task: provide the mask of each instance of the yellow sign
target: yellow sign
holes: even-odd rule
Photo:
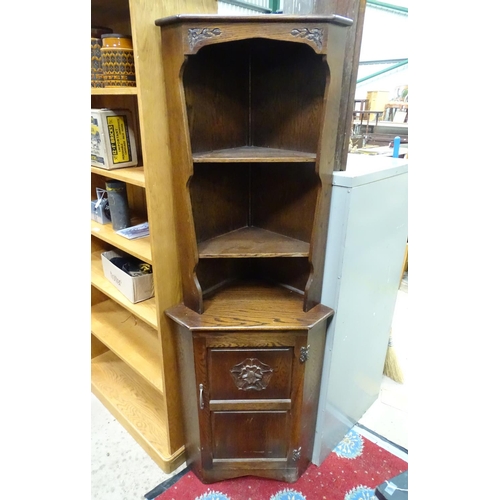
[[[131,161],[131,147],[128,134],[127,119],[125,115],[107,116],[107,123],[111,147],[111,151],[113,164],[123,163]]]

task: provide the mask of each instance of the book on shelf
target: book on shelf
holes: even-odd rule
[[[132,226],[116,231],[118,234],[128,239],[135,239],[145,237],[149,235],[149,222],[145,222],[137,225]]]

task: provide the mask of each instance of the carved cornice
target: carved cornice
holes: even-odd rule
[[[222,31],[218,28],[188,28],[188,38],[190,49],[193,50],[198,44],[207,39],[222,35]]]
[[[324,30],[321,28],[296,28],[291,31],[292,35],[296,37],[304,38],[311,41],[315,43],[319,50],[321,50],[323,45],[323,36]]]

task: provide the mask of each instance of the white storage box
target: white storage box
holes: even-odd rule
[[[115,257],[127,257],[127,254],[115,251],[106,251],[101,254],[103,269],[105,275],[108,280],[133,303],[141,302],[154,296],[153,273],[133,277],[115,265],[109,260]]]
[[[132,115],[130,111],[125,109],[91,109],[91,165],[108,170],[139,165],[138,161]]]

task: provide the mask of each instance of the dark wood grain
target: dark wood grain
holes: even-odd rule
[[[279,330],[258,331],[250,329],[235,331],[199,331],[176,322],[176,330],[179,343],[179,361],[185,406],[188,461],[196,475],[206,484],[233,477],[254,475],[292,482],[302,474],[311,461],[314,427],[310,424],[316,415],[322,366],[322,355],[326,331],[326,318],[310,328],[304,327],[291,331],[282,326]],[[257,373],[256,366],[273,371],[266,387],[260,389],[250,388],[255,378],[245,378],[251,382],[242,388],[231,374],[235,366],[242,365]],[[309,359],[301,360],[302,351],[309,348]]]
[[[253,146],[244,146],[240,147],[219,150],[193,153],[193,162],[198,163],[231,162],[249,162],[253,163],[260,162],[270,163],[277,162],[315,162],[316,158],[315,153],[310,153],[302,151]]]
[[[274,164],[271,168],[261,164],[254,165],[252,170],[251,221],[253,225],[309,243],[311,238],[318,193],[319,181],[314,164],[292,163],[294,164]]]
[[[254,459],[287,458],[289,435],[289,411],[239,411],[237,412],[213,412],[212,418],[213,459],[227,458],[236,459]]]
[[[195,164],[194,173],[189,185],[189,189],[192,208],[192,214],[196,235],[196,241],[199,243],[246,226],[250,225],[250,214],[249,210],[250,196],[249,188],[250,184],[250,168],[248,164],[238,165],[222,163],[213,165],[207,164]]]
[[[235,258],[258,257],[276,257],[280,256],[295,257],[307,257],[309,254],[309,245],[308,243],[257,227],[244,227],[209,240],[199,243],[198,249],[200,258],[210,258],[231,257]]]
[[[255,410],[267,411],[268,410],[291,410],[291,399],[270,399],[228,400],[215,400],[211,399],[209,404],[211,411],[242,411],[247,409],[250,407]]]
[[[211,399],[222,400],[238,399],[243,400],[253,400],[257,398],[276,399],[290,399],[291,386],[293,351],[289,348],[275,348],[269,349],[242,348],[220,349],[210,349],[208,363],[210,376],[209,383],[211,390]],[[268,366],[271,370],[268,385],[262,388],[241,388],[236,385],[231,372],[238,364],[248,359],[255,360]]]
[[[272,16],[250,15],[248,16],[235,16],[231,18],[231,23],[255,24],[259,26],[270,24],[271,26],[276,23],[302,24],[319,23],[326,23],[337,24],[341,26],[351,26],[352,20],[339,15],[314,15],[300,16],[288,15]],[[155,21],[156,26],[164,26],[182,23],[191,23],[196,22],[204,24],[211,23],[222,24],[220,23],[228,20],[223,18],[218,15],[204,14],[180,14],[178,15],[165,17]],[[330,0],[321,0],[327,2]]]
[[[346,31],[347,41],[346,48],[342,64],[343,70],[342,89],[341,87],[340,124],[336,138],[336,153],[334,167],[334,171],[346,171],[347,157],[349,150],[349,141],[351,135],[355,94],[363,29],[366,7],[366,0],[314,0],[312,15],[324,15],[337,14],[352,19],[352,24]]]
[[[180,385],[184,433],[184,439],[186,450],[186,462],[201,473],[201,458],[198,451],[200,448],[200,432],[199,428],[200,422],[199,418],[197,401],[195,395],[197,390],[194,352],[193,341],[193,337],[189,335],[182,335],[180,330],[174,326],[173,330],[175,337],[175,343],[176,349],[178,374]]]
[[[248,145],[248,97],[249,93],[248,62],[247,58],[242,55],[242,51],[246,52],[245,42],[236,42],[215,46],[209,46],[202,49],[194,56],[188,56],[183,73],[183,83],[185,91],[185,103],[188,120],[192,153],[239,147]]]
[[[221,264],[201,264],[198,259],[302,257],[308,252],[310,274],[304,282],[302,264],[290,263],[291,273],[284,273],[282,264],[277,273],[270,271],[269,280],[278,274],[285,284],[304,292],[303,306],[306,311],[320,302],[329,207],[341,100],[342,70],[346,26],[338,27],[333,17],[283,17],[283,23],[218,17],[174,17],[158,23],[162,28],[167,96],[177,127],[172,127],[170,142],[176,145],[175,201],[182,270],[184,303],[200,314],[204,309],[203,298],[209,291],[241,276],[242,265],[221,266],[227,271],[231,266],[239,274],[216,279],[215,270]],[[258,236],[258,241],[238,240],[235,230],[249,231],[254,226],[304,243],[292,249],[280,238],[272,242]],[[205,25],[211,36],[199,36],[202,45],[186,49],[188,31],[203,32],[198,23],[217,21],[217,26]],[[322,31],[319,38],[298,36],[309,29]],[[248,262],[248,271],[258,270],[258,265]]]
[[[252,45],[250,51],[251,69],[251,144],[276,148],[295,149],[316,154],[323,112],[325,87],[327,75],[327,69],[322,56],[317,54],[308,45],[270,40],[256,40]]]
[[[171,167],[172,190],[174,197],[174,209],[180,272],[184,302],[195,311],[203,312],[202,291],[196,273],[197,260],[196,239],[190,196],[188,189],[189,180],[193,174],[193,168],[191,160],[191,144],[189,134],[189,125],[186,109],[184,87],[181,79],[185,60],[182,48],[182,35],[178,30],[166,28],[162,30],[161,37],[166,98],[169,115],[168,139],[171,155]]]
[[[205,300],[205,310],[203,314],[198,314],[182,303],[167,310],[167,315],[180,324],[196,331],[225,330],[238,331],[259,330],[299,330],[305,328],[309,328],[333,314],[332,309],[320,304],[304,314],[303,307],[303,299],[301,295],[287,289],[263,283],[244,283],[225,287],[212,297]]]
[[[173,116],[169,133],[176,168],[173,173],[177,228],[180,247],[184,301],[164,312],[174,326],[179,342],[179,359],[189,461],[201,481],[208,483],[249,474],[293,483],[306,470],[312,455],[326,328],[334,311],[320,303],[332,178],[342,124],[344,65],[346,32],[352,21],[337,16],[175,16],[156,21],[162,33],[167,99]]]

